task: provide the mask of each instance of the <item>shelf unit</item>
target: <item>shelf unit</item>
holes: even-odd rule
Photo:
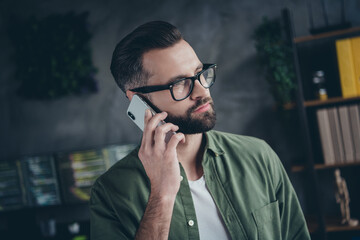
[[[317,109],[350,104],[355,103],[360,103],[360,97],[348,98],[345,99],[341,97],[341,90],[337,63],[335,41],[338,39],[351,37],[360,35],[360,27],[357,27],[325,33],[309,36],[299,37],[295,37],[291,16],[289,10],[285,9],[282,13],[283,20],[285,24],[285,29],[294,54],[294,63],[298,88],[296,92],[296,103],[292,105],[289,109],[296,108],[300,125],[302,140],[304,147],[304,159],[300,164],[296,164],[291,167],[292,174],[301,174],[305,190],[304,194],[309,198],[312,206],[311,213],[304,213],[313,239],[320,239],[322,240],[333,239],[336,234],[343,234],[349,237],[360,236],[360,226],[352,227],[341,225],[339,221],[340,217],[330,217],[325,206],[323,193],[325,188],[330,186],[324,186],[323,174],[329,179],[333,170],[337,167],[354,175],[360,175],[360,160],[356,162],[329,165],[324,163],[319,148],[319,139],[315,113]],[[326,100],[316,100],[313,94],[314,90],[311,82],[312,78],[312,72],[322,69],[325,73],[329,98]],[[350,197],[353,201],[353,195],[359,195],[356,190],[353,192],[349,187]],[[358,219],[360,216],[360,210],[358,206],[355,210]],[[360,204],[359,196],[355,196],[354,201],[358,200]],[[332,182],[325,182],[325,185],[332,185]],[[351,181],[345,177],[346,181]]]

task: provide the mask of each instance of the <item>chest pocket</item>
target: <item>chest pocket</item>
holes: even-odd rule
[[[276,201],[262,207],[258,209],[253,211],[252,214],[256,224],[258,232],[258,239],[261,240],[281,240],[280,220],[279,207],[278,201]]]

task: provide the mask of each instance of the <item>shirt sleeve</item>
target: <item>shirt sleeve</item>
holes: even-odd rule
[[[92,188],[90,202],[90,234],[92,240],[103,240],[126,239],[132,239],[125,235],[124,231],[124,227],[118,219],[107,194],[101,183],[102,182],[97,181]]]
[[[294,239],[299,240],[310,239],[310,237],[304,216],[295,191],[280,160],[274,151],[269,147],[268,153],[271,165],[270,168],[273,176],[276,187],[276,196],[279,203],[280,218],[280,222],[282,239]]]

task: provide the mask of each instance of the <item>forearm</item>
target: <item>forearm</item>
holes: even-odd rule
[[[176,196],[172,196],[166,197],[155,196],[155,194],[150,194],[149,200],[143,217],[141,221],[135,237],[136,240],[149,239],[149,240],[154,239],[159,240],[164,239],[168,239],[169,232],[170,226],[173,210],[175,199]]]
[[[179,127],[169,123],[159,126],[159,123],[164,120],[167,116],[165,112],[152,116],[151,112],[147,110],[145,115],[144,124],[144,131],[141,145],[138,156],[142,163],[146,173],[150,181],[151,189],[148,203],[136,234],[135,239],[157,239],[168,239],[175,199],[180,186],[180,168],[176,149],[178,144],[185,141],[185,137],[182,133],[178,133],[172,136],[168,143],[165,142],[166,133],[170,131],[176,132]]]

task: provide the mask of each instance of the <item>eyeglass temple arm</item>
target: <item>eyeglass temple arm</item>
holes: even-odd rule
[[[153,86],[148,86],[142,87],[131,89],[131,91],[136,92],[144,93],[148,93],[152,92],[157,91],[165,90],[170,88],[170,85],[162,86],[164,85],[155,85]]]

